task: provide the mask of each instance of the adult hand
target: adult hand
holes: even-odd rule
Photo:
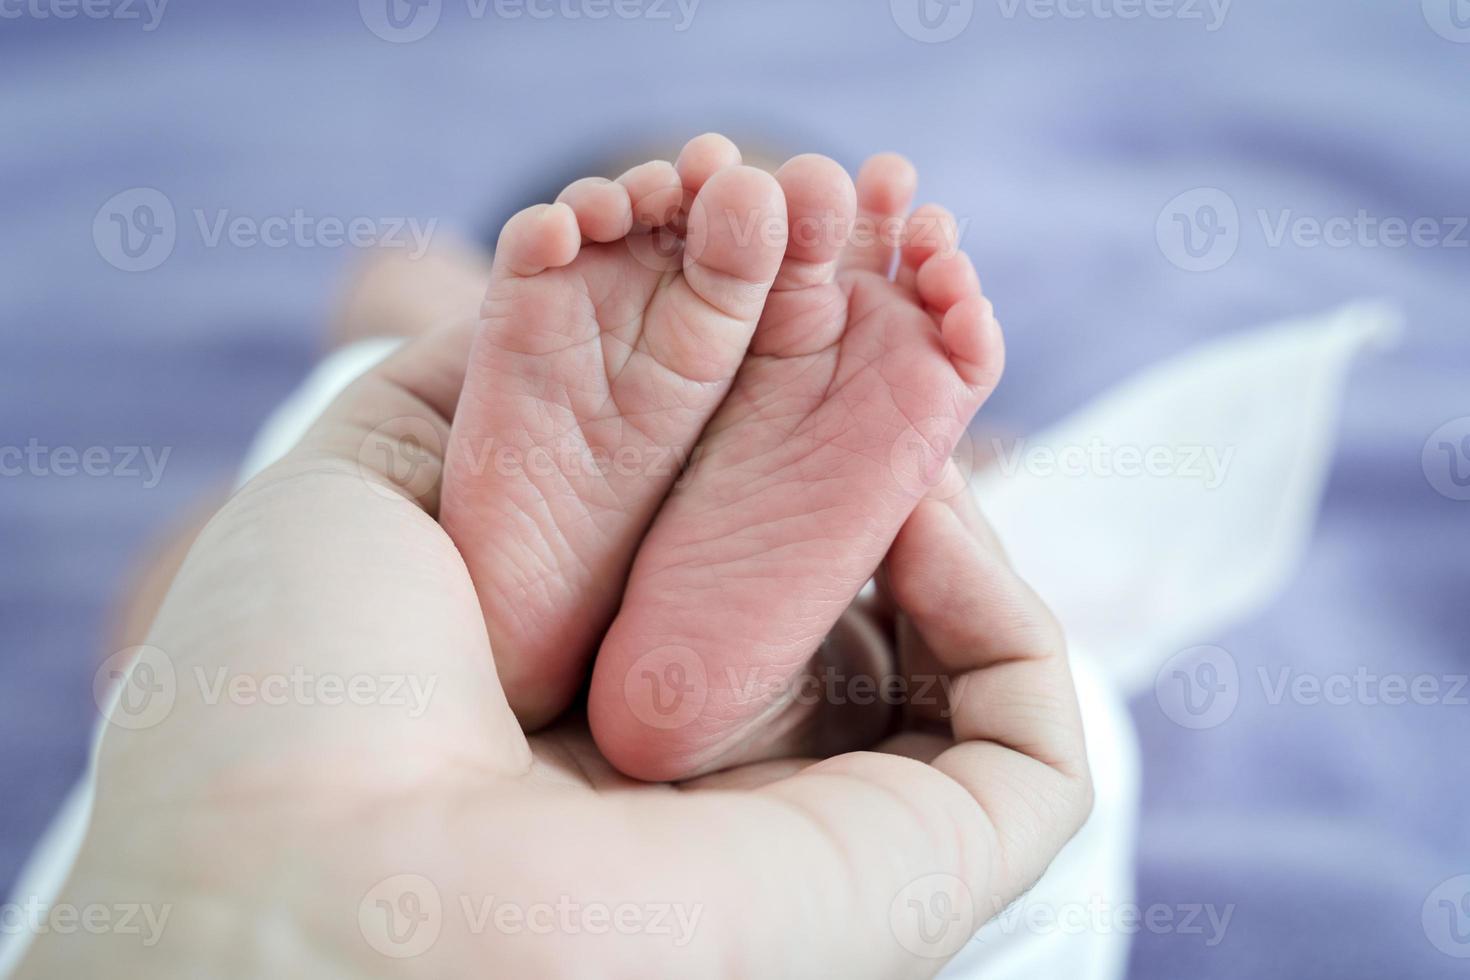
[[[633,783],[603,762],[577,719],[528,738],[502,697],[478,604],[459,553],[435,521],[439,462],[462,379],[471,328],[464,325],[418,340],[352,386],[289,456],[250,483],[211,521],[186,560],[124,685],[97,756],[97,801],[87,842],[60,902],[78,909],[140,907],[158,928],[140,935],[119,928],[40,935],[22,976],[258,977],[263,976],[921,976],[933,974],[989,916],[1029,887],[1086,817],[1092,794],[1063,640],[1045,607],[1014,575],[966,494],[922,503],[893,545],[884,574],[891,603],[881,618],[907,675],[940,674],[950,697],[926,719],[949,730],[897,733],[872,751],[758,763],[677,787]]]

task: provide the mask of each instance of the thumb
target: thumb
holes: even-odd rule
[[[366,481],[381,492],[413,501],[431,516],[437,516],[440,485],[450,425],[463,386],[474,327],[473,321],[465,320],[431,332],[401,348],[349,385],[326,409],[286,458],[289,466],[354,466]]]

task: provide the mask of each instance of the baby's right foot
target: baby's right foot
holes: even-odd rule
[[[503,231],[446,458],[440,519],[465,558],[480,598],[501,682],[516,716],[529,728],[545,723],[567,706],[584,672],[574,664],[591,655],[616,610],[630,565],[645,531],[739,367],[785,252],[785,205],[781,189],[768,173],[739,165],[739,153],[727,139],[711,135],[689,142],[676,165],[656,161],[633,169],[614,182],[586,179],[567,187],[556,204],[532,208],[513,217]]]
[[[969,259],[959,250],[957,222],[944,209],[925,207],[904,220],[916,176],[901,158],[878,157],[865,167],[857,188],[840,165],[807,155],[788,162],[776,175],[785,192],[790,232],[786,261],[730,395],[704,431],[695,467],[664,504],[632,567],[620,611],[600,648],[588,701],[589,721],[602,754],[628,775],[655,780],[683,779],[788,749],[797,734],[821,743],[823,716],[808,710],[801,683],[830,630],[880,564],[895,536],[944,468],[969,422],[999,380],[1004,356],[999,327]]]

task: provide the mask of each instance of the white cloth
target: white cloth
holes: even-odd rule
[[[1333,427],[1348,365],[1365,343],[1392,337],[1398,320],[1390,309],[1361,305],[1236,336],[1164,363],[1127,382],[1054,428],[1022,443],[996,446],[998,459],[975,480],[979,499],[1019,568],[1056,611],[1068,633],[1096,790],[1096,805],[1086,825],[1023,900],[985,925],[942,972],[947,978],[1115,980],[1125,973],[1129,946],[1140,777],[1139,749],[1124,698],[1148,688],[1160,666],[1179,647],[1253,613],[1276,595],[1298,561],[1312,528],[1333,444]],[[264,425],[241,468],[242,483],[286,452],[344,387],[392,351],[397,342],[374,340],[330,355]],[[12,901],[51,900],[63,886],[85,833],[93,796],[90,766],[35,849],[12,894]],[[31,937],[7,937],[0,955],[0,978],[9,974]]]

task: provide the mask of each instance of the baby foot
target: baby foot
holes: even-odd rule
[[[903,222],[915,185],[912,167],[896,156],[874,158],[854,185],[841,166],[809,155],[791,160],[776,175],[786,198],[790,235],[784,261],[734,388],[706,430],[692,471],[667,500],[637,555],[621,608],[597,656],[588,711],[598,746],[625,773],[647,779],[681,779],[760,754],[766,733],[796,716],[793,685],[835,623],[879,565],[901,526],[941,473],[968,423],[999,380],[1003,359],[1000,331],[968,257],[958,251],[955,221],[944,209],[925,207]]]
[[[782,191],[770,174],[740,165],[739,151],[725,138],[711,135],[689,142],[675,164],[653,162],[634,168],[615,181],[588,179],[569,185],[556,202],[516,214],[503,229],[447,453],[439,518],[465,558],[480,598],[500,678],[512,708],[528,728],[544,724],[568,705],[583,675],[574,663],[590,655],[614,614],[638,543],[740,365],[785,252],[785,212]]]

